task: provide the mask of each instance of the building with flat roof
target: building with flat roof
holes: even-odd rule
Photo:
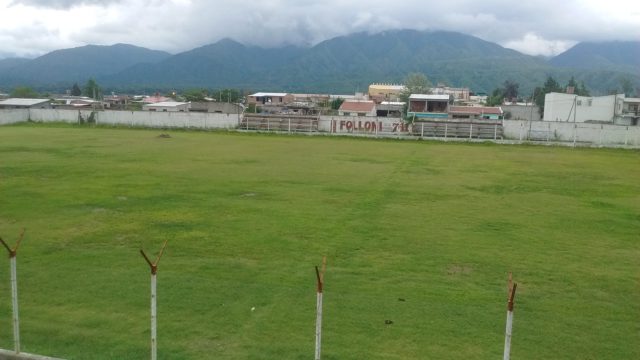
[[[294,95],[287,93],[279,93],[260,92],[249,95],[247,99],[248,104],[254,104],[258,106],[267,105],[282,105],[290,103],[294,101]]]
[[[24,109],[33,108],[44,109],[51,108],[50,99],[42,99],[20,98],[11,98],[0,101],[0,109]]]
[[[407,115],[417,120],[424,119],[426,120],[431,119],[439,119],[448,118],[448,114],[450,97],[449,95],[419,94],[413,94],[409,96],[409,101]]]

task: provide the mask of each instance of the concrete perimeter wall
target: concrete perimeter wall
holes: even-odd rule
[[[116,125],[158,128],[188,128],[211,129],[227,129],[234,128],[239,124],[240,114],[205,113],[197,112],[170,112],[120,111],[109,110],[103,111],[79,110],[53,109],[17,109],[13,110],[0,110],[0,125],[27,121],[44,122],[57,122],[78,123],[82,120],[88,121],[93,113],[93,120],[100,125]]]
[[[26,121],[29,119],[29,110],[25,109],[4,109],[0,111],[0,125],[3,125],[16,123]]]
[[[608,145],[621,145],[637,147],[640,146],[640,126],[627,126],[607,124],[539,121],[533,121],[503,120],[504,137],[509,140],[526,141],[567,142],[586,143],[605,146]]]
[[[82,110],[60,109],[27,109],[29,116],[28,114],[30,120],[36,122],[57,122],[78,123],[81,116],[85,121],[91,116],[92,110]]]
[[[65,110],[55,109],[0,109],[0,125],[22,122],[29,120],[39,122],[60,122],[77,123],[82,119],[86,121],[92,116],[98,125],[113,125],[158,128],[230,129],[236,129],[242,118],[242,114],[200,113],[193,112],[181,113],[170,112],[116,111]],[[508,141],[524,142],[533,141],[537,142],[586,144],[596,146],[613,146],[640,147],[640,126],[630,126],[607,124],[537,121],[511,120],[503,120],[503,138]],[[321,116],[318,120],[308,120],[317,122],[317,128],[310,131],[336,135],[382,137],[421,138],[412,133],[411,127],[398,118],[370,117]]]
[[[96,113],[96,123],[100,125],[119,125],[141,127],[164,128],[186,128],[209,129],[232,129],[238,126],[241,115],[239,114],[207,113],[201,112],[158,112],[136,111],[102,111]]]

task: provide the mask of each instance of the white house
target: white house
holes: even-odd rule
[[[543,121],[578,122],[606,122],[613,123],[622,113],[625,98],[624,94],[620,94],[595,97],[591,97],[579,96],[574,94],[558,93],[548,93],[545,97],[545,103]]]
[[[165,102],[161,102],[150,104],[143,105],[143,110],[147,111],[168,112],[188,112],[190,107],[190,103],[186,102],[179,102],[167,101]]]

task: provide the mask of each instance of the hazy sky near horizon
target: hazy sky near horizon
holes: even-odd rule
[[[640,40],[640,10],[635,1],[623,0],[510,1],[494,0],[427,1],[423,0],[377,1],[343,0],[310,1],[306,0],[265,0],[254,2],[240,2],[207,0],[0,0],[0,58],[13,57],[35,57],[54,50],[91,44],[106,45],[125,43],[176,53],[218,41],[224,38],[231,38],[246,44],[268,47],[286,44],[311,45],[334,37],[362,31],[375,32],[392,29],[443,30],[463,32],[532,55],[555,55],[581,41]]]

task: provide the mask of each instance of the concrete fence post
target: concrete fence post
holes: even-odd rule
[[[13,325],[14,345],[15,353],[18,354],[21,352],[20,347],[20,335],[19,314],[18,301],[17,278],[17,251],[21,242],[24,237],[25,229],[23,229],[17,242],[14,248],[10,248],[6,242],[0,237],[0,241],[8,252],[10,259],[10,268],[12,299],[12,319]]]

